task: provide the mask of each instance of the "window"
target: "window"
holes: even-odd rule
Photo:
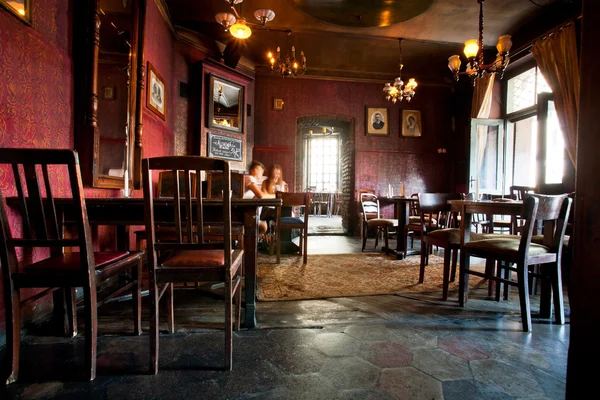
[[[507,108],[506,113],[509,114],[523,110],[533,106],[537,104],[537,94],[544,92],[551,92],[551,90],[536,66],[508,80],[507,89]]]
[[[306,163],[307,172],[305,175],[307,178],[306,186],[314,191],[337,191],[339,187],[339,136],[329,136],[327,137],[311,137],[306,140],[307,155],[307,165]]]

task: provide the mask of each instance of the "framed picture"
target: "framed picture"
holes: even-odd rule
[[[422,137],[422,127],[421,112],[417,110],[403,109],[401,112],[401,133],[402,137]]]
[[[365,122],[366,125],[365,130],[366,135],[383,136],[389,136],[389,130],[388,109],[384,108],[366,107],[366,111]]]
[[[147,107],[164,120],[166,119],[166,97],[165,82],[149,61],[148,64],[147,93]]]
[[[113,85],[108,85],[104,87],[103,94],[103,99],[106,100],[114,100],[115,98],[115,86]]]
[[[245,100],[244,95],[244,87],[237,83],[217,76],[209,73],[209,83],[207,100],[208,102],[208,126],[209,128],[239,133],[243,133],[243,116]]]

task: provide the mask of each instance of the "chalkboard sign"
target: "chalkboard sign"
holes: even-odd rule
[[[242,161],[243,159],[242,154],[243,144],[241,139],[209,133],[208,134],[208,157],[211,157],[236,161]]]

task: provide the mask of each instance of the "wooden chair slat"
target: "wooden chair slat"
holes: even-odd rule
[[[12,166],[13,174],[21,211],[21,215],[24,223],[23,226],[23,232],[27,238],[33,238],[30,219],[29,212],[24,191],[19,168],[19,164],[13,163]]]
[[[174,206],[175,225],[176,233],[179,242],[183,242],[181,214],[180,192],[180,188],[178,170],[174,169],[173,168],[172,173],[174,177],[174,186],[175,186],[173,202]]]
[[[61,238],[61,234],[59,230],[59,226],[57,216],[55,203],[50,182],[48,170],[48,167],[45,163],[42,167],[42,171],[46,190],[47,200],[49,204],[48,208],[51,214],[49,217],[50,219],[52,231],[51,230],[52,235],[50,235],[56,239]]]
[[[35,234],[38,239],[48,239],[48,234],[44,206],[38,179],[37,171],[34,164],[23,164],[23,167],[29,201],[31,205],[31,217],[33,217],[35,221],[34,226],[34,230]]]

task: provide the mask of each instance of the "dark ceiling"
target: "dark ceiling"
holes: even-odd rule
[[[243,55],[256,64],[259,72],[268,66],[266,52],[280,46],[283,52],[294,44],[297,51],[303,50],[308,60],[308,74],[313,75],[381,79],[387,79],[397,75],[399,60],[398,38],[403,37],[403,76],[439,81],[448,74],[447,59],[450,55],[462,53],[462,42],[477,37],[479,5],[477,0],[245,0],[236,7],[238,12],[250,22],[257,23],[252,13],[259,8],[271,8],[277,16],[266,28],[254,27],[252,36],[246,40],[247,46]],[[577,0],[486,0],[484,4],[484,44],[492,50],[499,35],[510,34],[515,38],[524,30],[528,32],[545,21],[576,15],[579,5]],[[214,19],[216,13],[230,10],[227,0],[166,0],[174,25],[191,29],[226,44],[232,39]],[[284,30],[291,30],[289,37]]]

